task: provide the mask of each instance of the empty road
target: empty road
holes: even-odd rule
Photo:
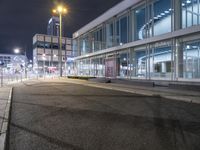
[[[10,127],[8,146],[7,150],[196,150],[200,149],[200,105],[196,104],[164,99],[165,98],[139,95],[122,92],[91,87],[69,83],[63,83],[56,81],[30,81],[14,87],[12,105]]]

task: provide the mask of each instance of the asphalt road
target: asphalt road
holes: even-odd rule
[[[158,97],[145,96],[116,91],[108,90],[69,83],[51,82],[39,82],[34,81],[18,86],[14,88],[11,116],[10,129],[8,145],[8,150],[200,150],[200,105],[165,99]]]

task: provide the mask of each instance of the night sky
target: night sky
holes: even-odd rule
[[[32,57],[32,37],[37,33],[46,34],[47,27],[48,21],[52,15],[51,10],[59,1],[53,0],[0,0],[0,53],[12,53],[13,49],[17,47],[24,49],[26,48],[29,59],[33,58]],[[73,33],[79,29],[83,26],[91,21],[122,0],[62,0],[68,6],[69,12],[64,19],[65,23],[64,24],[65,36],[71,37]]]

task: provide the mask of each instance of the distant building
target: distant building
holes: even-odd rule
[[[47,31],[47,35],[58,36],[59,36],[59,31],[60,31],[59,27],[60,29],[60,24],[59,17],[52,16],[54,17],[50,18],[49,23],[48,21]]]
[[[4,67],[5,73],[10,74],[11,74],[24,71],[24,69],[28,61],[27,57],[23,55],[11,54],[0,54],[0,65],[3,69]]]
[[[59,44],[59,37],[57,36],[44,35],[40,34],[36,34],[33,38],[33,66],[34,70],[36,70],[41,74],[43,74],[44,69],[46,73],[54,73],[58,72],[59,58],[59,49],[60,51]],[[71,62],[72,54],[72,40],[71,38],[63,37],[62,40],[62,59],[63,73],[66,72],[67,68],[69,70],[70,70],[69,65],[66,64]]]

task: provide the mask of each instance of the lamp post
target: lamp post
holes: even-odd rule
[[[62,5],[58,5],[56,9],[53,9],[53,13],[60,15],[59,16],[60,28],[59,41],[60,49],[58,55],[59,53],[59,67],[60,77],[62,77],[62,16],[66,14],[67,13],[67,9],[63,6]]]

